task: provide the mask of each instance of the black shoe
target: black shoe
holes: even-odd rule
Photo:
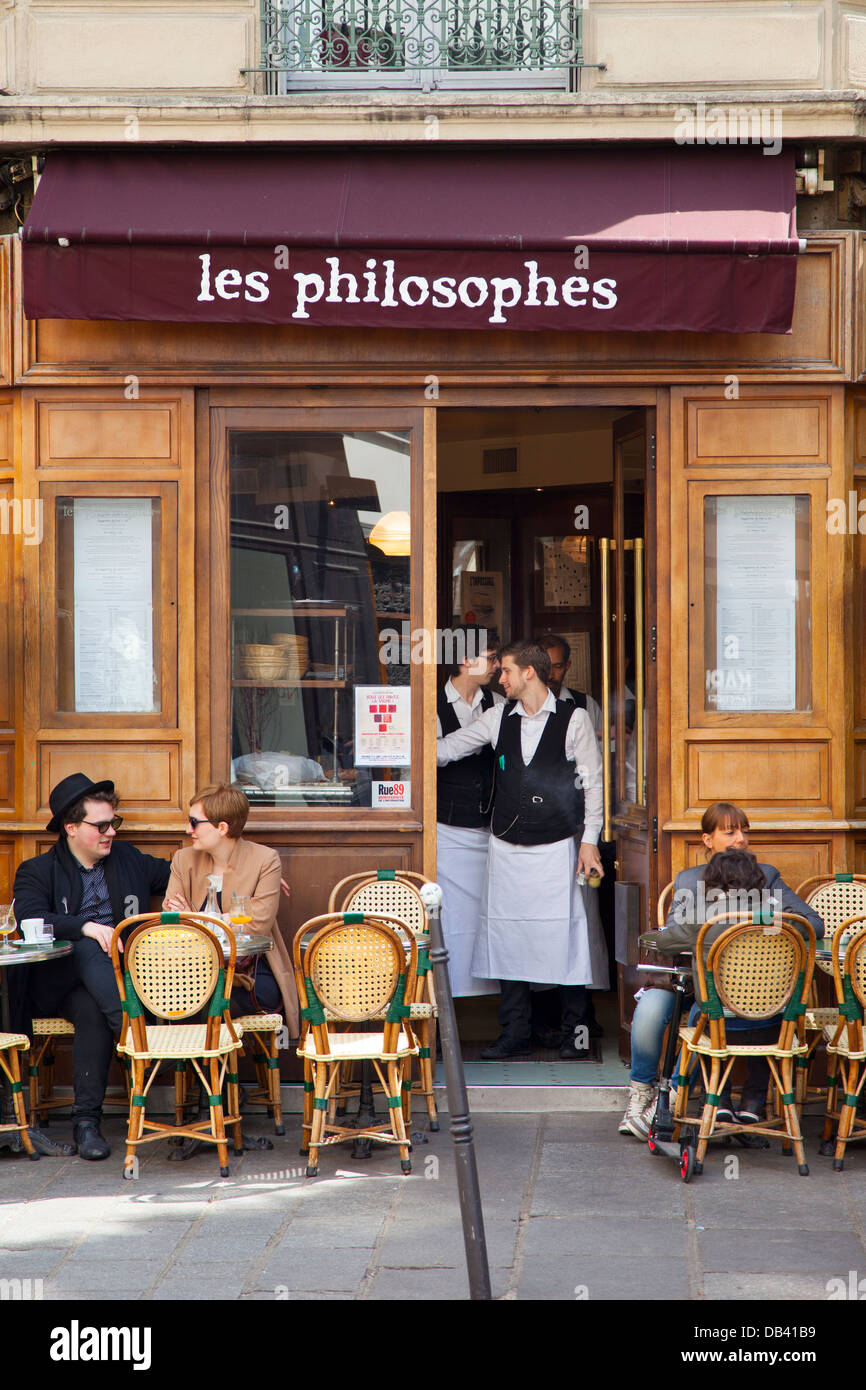
[[[763,1097],[743,1095],[737,1114],[737,1118],[740,1124],[754,1124],[763,1123],[767,1117]]]
[[[532,1041],[539,1047],[550,1050],[558,1050],[562,1044],[563,1038],[562,1029],[546,1028],[539,1028],[534,1031]]]
[[[716,1110],[716,1122],[730,1124],[735,1122],[737,1118],[734,1109],[732,1098],[730,1092],[726,1091],[720,1097],[718,1106]]]
[[[73,1127],[73,1141],[75,1149],[80,1157],[85,1160],[98,1161],[110,1157],[111,1149],[101,1132],[98,1122],[90,1120],[76,1122]]]
[[[502,1060],[516,1056],[529,1055],[532,1050],[529,1042],[521,1042],[502,1035],[497,1041],[482,1051],[481,1056],[482,1060]]]
[[[565,1039],[559,1049],[559,1057],[564,1060],[575,1061],[580,1061],[589,1059],[592,1055],[589,1049],[576,1047],[572,1038]]]

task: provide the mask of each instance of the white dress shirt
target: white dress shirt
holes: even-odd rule
[[[597,844],[603,821],[602,764],[595,733],[587,711],[577,708],[570,718],[565,741],[565,756],[576,765],[575,785],[583,789],[585,800],[583,842]],[[437,765],[441,766],[472,753],[485,744],[497,745],[505,705],[501,702],[486,710],[467,725],[437,741]],[[524,764],[530,763],[541,739],[549,714],[556,710],[556,699],[548,689],[546,700],[535,714],[527,713],[521,701],[517,701],[509,716],[521,718],[521,751]]]
[[[601,732],[603,725],[603,718],[601,706],[590,695],[586,693],[586,711],[597,735]],[[560,691],[559,699],[564,702],[570,703],[574,702],[574,697],[570,688],[563,685]]]

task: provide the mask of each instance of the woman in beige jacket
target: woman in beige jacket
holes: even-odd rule
[[[250,810],[248,798],[240,790],[222,785],[208,787],[197,793],[190,803],[189,827],[190,845],[177,851],[172,860],[170,877],[163,906],[166,911],[202,911],[207,897],[207,876],[222,874],[221,911],[229,912],[233,893],[249,900],[252,922],[250,933],[272,937],[273,949],[257,958],[255,993],[260,1008],[266,1011],[282,1010],[291,1037],[299,1033],[299,1005],[290,956],[276,921],[281,887],[281,862],[277,851],[241,838]],[[253,1011],[248,992],[238,984],[232,991],[232,1013]]]

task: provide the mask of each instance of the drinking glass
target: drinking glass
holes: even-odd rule
[[[236,931],[242,930],[252,923],[248,900],[246,896],[233,893],[231,901],[230,922]]]
[[[15,930],[17,925],[14,913],[14,903],[7,905],[0,905],[0,949],[4,950],[8,949],[8,939]]]

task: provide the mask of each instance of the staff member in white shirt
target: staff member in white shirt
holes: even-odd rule
[[[481,916],[481,900],[486,874],[493,787],[493,750],[488,746],[439,770],[437,782],[437,879],[443,891],[442,929],[449,954],[449,971],[453,997],[495,994],[499,988],[497,980],[479,978],[472,973],[471,963]],[[502,696],[487,689],[499,669],[497,634],[478,626],[461,625],[452,632],[463,637],[467,659],[452,666],[450,676],[437,696],[437,738],[467,726],[489,709],[504,702]]]
[[[602,768],[596,737],[586,712],[557,701],[547,687],[551,665],[546,651],[534,641],[515,642],[501,650],[501,681],[508,703],[492,707],[466,726],[439,741],[436,760],[441,767],[490,744],[494,750],[496,781],[482,919],[471,967],[477,976],[501,980],[500,1038],[481,1055],[490,1061],[527,1053],[530,1041],[530,981],[563,985],[563,1026],[567,1033],[559,1055],[574,1060],[588,1053],[574,1047],[573,1028],[585,1020],[586,986],[593,983],[587,921],[576,873],[603,872],[597,844],[602,822]]]

